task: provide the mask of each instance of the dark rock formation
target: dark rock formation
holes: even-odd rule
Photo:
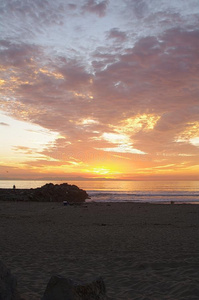
[[[60,276],[53,276],[48,283],[45,291],[42,300],[107,300],[106,294],[105,285],[102,278],[99,278],[90,283],[79,283],[72,281],[74,280],[64,278]]]
[[[55,184],[55,185],[51,183],[45,185],[40,188],[32,189],[0,189],[0,200],[2,201],[6,200],[13,201],[26,201],[49,202],[59,202],[66,201],[69,203],[81,203],[85,201],[85,199],[89,198],[88,194],[84,190],[80,189],[75,185],[70,185],[66,183],[60,184],[61,185]]]
[[[17,282],[16,278],[12,275],[9,269],[0,261],[0,300],[22,300],[19,295],[19,294],[17,290]]]
[[[100,277],[89,283],[76,282],[70,279],[65,278],[60,276],[52,276],[48,283],[45,291],[43,296],[41,300],[108,300],[106,293],[105,285],[103,279]],[[0,300],[24,300],[20,295],[17,289],[17,281],[16,277],[12,275],[9,269],[0,261]]]

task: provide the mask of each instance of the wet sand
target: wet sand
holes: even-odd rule
[[[73,279],[89,280],[99,276],[103,277],[109,299],[114,300],[132,300],[136,299],[163,300],[199,299],[198,271],[199,267],[199,205],[161,205],[122,203],[90,203],[77,206],[64,206],[60,203],[8,202],[0,202],[0,258],[18,279],[18,288],[24,299],[37,300],[41,298],[50,277],[56,273]]]

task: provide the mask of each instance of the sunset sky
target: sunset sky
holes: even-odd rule
[[[45,178],[64,179],[89,179],[98,178],[148,180],[199,180],[199,0],[80,0],[76,1],[62,0],[1,0],[0,5],[0,63],[1,67],[0,86],[1,90],[0,123],[1,146],[0,151],[0,179],[41,179]]]

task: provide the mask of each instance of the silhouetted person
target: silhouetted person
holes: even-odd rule
[[[17,189],[16,188],[15,184],[14,186],[13,184],[13,190]]]

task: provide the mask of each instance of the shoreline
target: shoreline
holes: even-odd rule
[[[183,299],[195,299],[199,296],[198,277],[198,269],[199,261],[198,252],[199,248],[197,241],[199,229],[199,206],[191,204],[181,205],[167,205],[163,204],[153,205],[149,203],[107,202],[84,203],[77,205],[65,206],[61,203],[49,202],[13,202],[1,201],[0,206],[0,222],[1,226],[0,237],[1,243],[0,258],[18,279],[18,290],[25,300],[37,300],[42,297],[48,281],[52,275],[59,274],[67,278],[78,279],[86,282],[101,275],[106,285],[107,295],[110,300],[124,300],[143,299],[147,297],[151,300],[160,299],[178,300]]]

